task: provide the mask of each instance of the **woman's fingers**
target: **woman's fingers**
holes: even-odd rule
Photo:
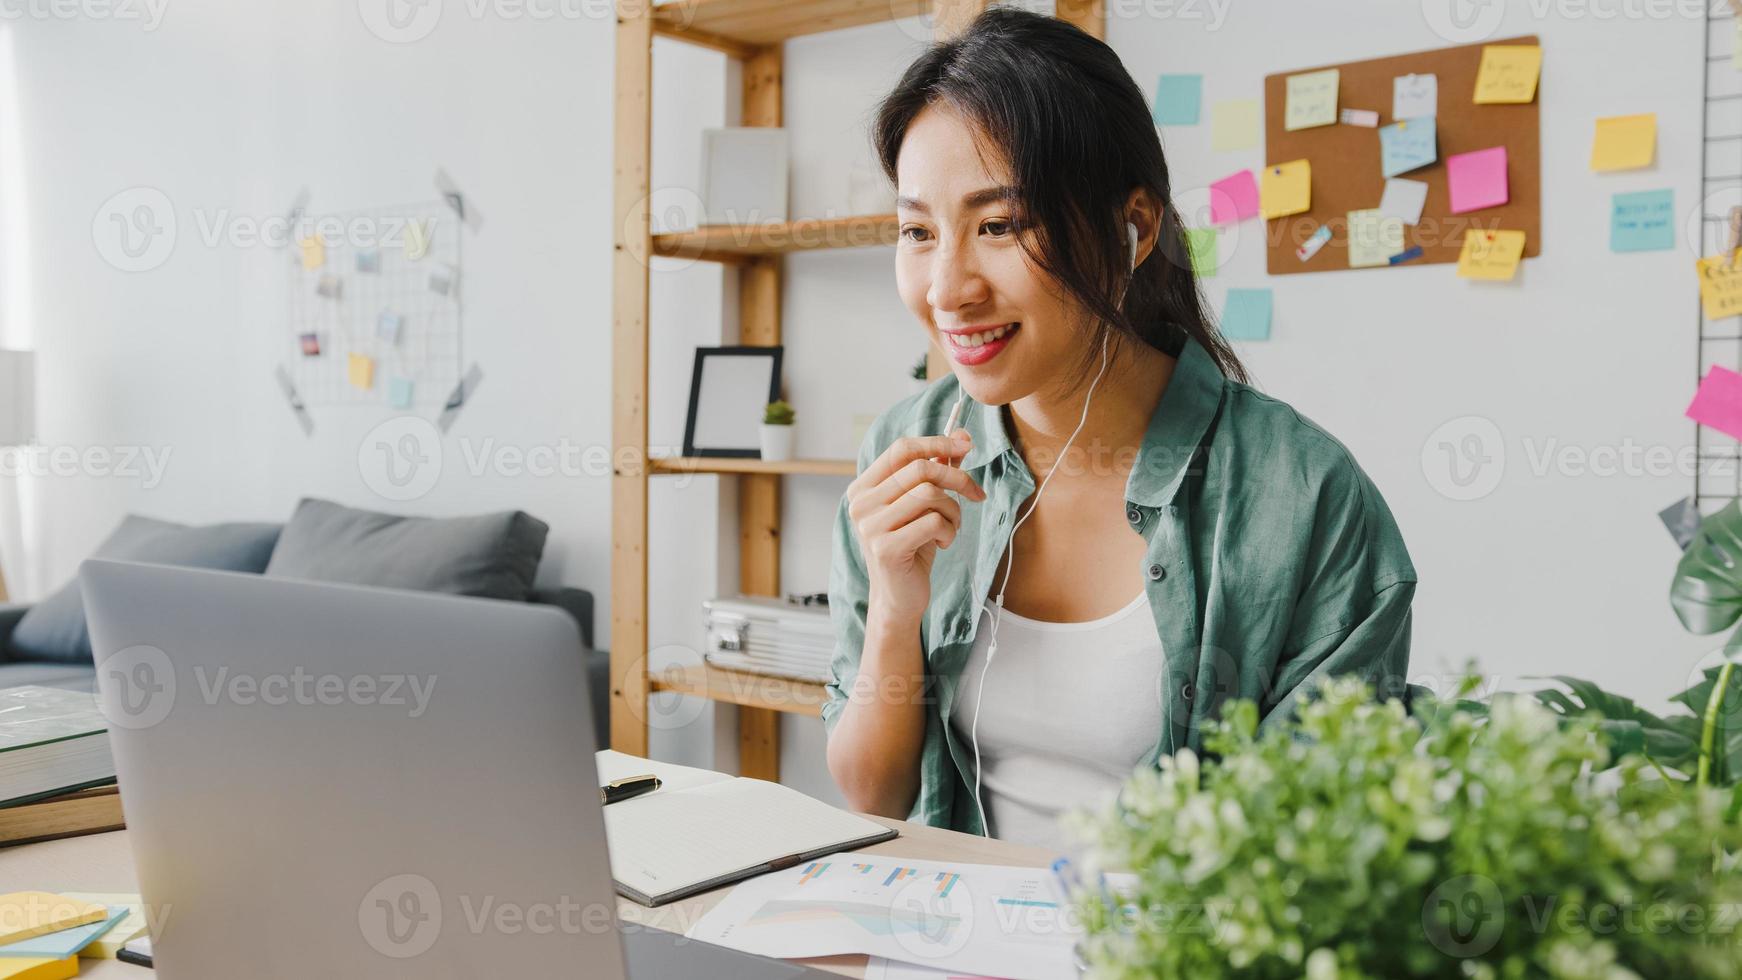
[[[913,461],[937,458],[953,459],[965,456],[971,444],[964,429],[955,434],[944,436],[919,436],[905,437],[895,441],[855,479],[848,489],[848,494],[878,486]]]
[[[961,520],[961,507],[958,502],[931,484],[923,483],[914,487],[891,503],[869,514],[861,526],[862,534],[874,535],[898,529],[917,520],[928,513],[937,513],[943,516],[953,529],[959,527]]]
[[[942,464],[929,459],[912,459],[888,478],[855,495],[851,495],[850,510],[854,515],[869,514],[921,486],[932,486],[941,491],[953,490],[975,501],[985,500],[986,495],[973,478],[960,469]]]

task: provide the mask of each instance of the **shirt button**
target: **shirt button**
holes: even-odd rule
[[[1165,569],[1160,563],[1151,563],[1147,569],[1147,575],[1150,580],[1155,581],[1161,581],[1165,576]]]
[[[1128,508],[1126,514],[1128,522],[1134,526],[1139,525],[1142,520],[1142,513],[1134,506]]]
[[[1194,687],[1192,683],[1188,681],[1182,686],[1182,697],[1188,702],[1192,700],[1194,695]]]

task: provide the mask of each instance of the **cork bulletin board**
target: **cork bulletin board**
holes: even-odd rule
[[[1272,165],[1305,158],[1311,161],[1311,210],[1266,222],[1267,266],[1270,275],[1348,270],[1347,212],[1378,207],[1384,190],[1378,129],[1340,123],[1289,132],[1284,127],[1287,77],[1332,68],[1340,69],[1339,107],[1378,111],[1380,127],[1391,124],[1394,79],[1401,74],[1435,74],[1438,82],[1436,163],[1397,176],[1430,185],[1419,225],[1404,226],[1404,250],[1420,245],[1424,255],[1405,264],[1457,263],[1468,228],[1524,230],[1526,258],[1541,254],[1539,107],[1543,92],[1539,78],[1537,98],[1529,104],[1474,104],[1473,95],[1483,48],[1488,45],[1540,45],[1535,35],[1363,61],[1301,68],[1265,77],[1265,162]],[[1460,214],[1450,213],[1445,162],[1452,155],[1497,146],[1507,147],[1508,204]],[[1333,238],[1308,261],[1299,260],[1296,251],[1322,224],[1330,226]]]

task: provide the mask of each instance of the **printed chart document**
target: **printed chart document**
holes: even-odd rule
[[[595,755],[600,785],[646,773],[660,776],[661,788],[602,808],[612,869],[618,893],[651,908],[725,884],[844,850],[861,847],[899,836],[895,830],[776,783],[644,759],[604,749]]]
[[[752,953],[781,958],[861,953],[939,969],[1017,980],[1075,980],[1073,949],[1082,925],[1068,907],[1050,869],[931,861],[858,853],[839,853],[740,883],[692,927],[686,936]]]

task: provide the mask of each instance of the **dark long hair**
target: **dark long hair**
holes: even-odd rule
[[[1028,257],[1090,314],[1093,344],[1084,349],[1084,372],[1097,360],[1101,341],[1134,338],[1173,356],[1179,354],[1188,336],[1201,343],[1225,376],[1244,382],[1248,375],[1229,345],[1209,321],[1189,260],[1185,232],[1171,201],[1167,164],[1144,95],[1109,46],[1063,20],[1011,8],[993,7],[981,13],[961,35],[932,45],[912,64],[878,108],[871,138],[890,184],[897,185],[897,158],[908,127],[921,110],[937,102],[959,113],[974,126],[982,161],[993,151],[1007,160],[1019,205],[1011,223]],[[1132,190],[1145,187],[1163,207],[1156,249],[1131,277],[1122,308],[1118,299],[1129,273],[1124,211]]]

